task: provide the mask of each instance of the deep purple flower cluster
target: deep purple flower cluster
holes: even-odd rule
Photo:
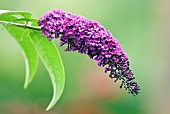
[[[55,38],[59,38],[60,40],[60,46],[67,45],[66,51],[78,51],[79,53],[86,54],[92,59],[96,60],[97,61],[99,66],[103,66],[105,68],[105,72],[109,72],[110,74],[109,73],[110,78],[116,78],[115,83],[118,79],[122,81],[120,88],[124,87],[127,91],[135,96],[140,92],[140,86],[133,80],[135,79],[134,75],[129,67],[129,62],[128,58],[126,54],[123,50],[120,44],[117,39],[114,38],[111,32],[107,30],[98,22],[93,20],[89,20],[85,17],[74,14],[68,13],[64,11],[60,10],[52,10],[44,15],[44,16],[40,18],[38,23],[42,30],[42,34],[47,36],[49,40],[51,40]]]

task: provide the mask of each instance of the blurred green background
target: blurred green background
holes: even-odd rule
[[[170,114],[170,98],[169,67],[170,67],[168,58],[170,57],[169,51],[170,45],[169,35],[170,25],[170,14],[169,16],[170,8],[170,2],[167,0],[0,0],[0,9],[24,11],[32,12],[35,18],[39,18],[46,12],[53,9],[60,9],[77,14],[82,15],[90,19],[96,20],[98,21],[113,33],[114,37],[118,39],[130,58],[131,66],[136,76],[136,79],[141,86],[141,92],[138,96],[134,97],[122,89],[119,89],[120,82],[114,84],[114,81],[109,78],[108,74],[104,74],[104,69],[97,66],[96,62],[91,60],[85,55],[81,55],[77,53],[69,53],[64,52],[64,48],[59,47],[58,41],[55,42],[61,54],[65,68],[66,74],[66,84],[64,92],[61,98],[54,108],[48,112],[44,111],[52,97],[52,87],[48,73],[40,61],[39,67],[34,80],[28,88],[24,91],[23,87],[25,75],[25,66],[24,59],[20,50],[11,36],[4,30],[0,30],[0,114]]]

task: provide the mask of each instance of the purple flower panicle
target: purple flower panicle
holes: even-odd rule
[[[124,87],[127,91],[135,96],[140,92],[140,86],[134,81],[135,77],[132,71],[129,67],[129,62],[127,54],[125,53],[117,39],[115,39],[110,31],[105,29],[99,22],[93,20],[89,20],[85,17],[74,14],[69,13],[61,10],[53,10],[49,12],[48,12],[42,17],[40,18],[38,23],[42,30],[42,34],[47,36],[48,39],[51,40],[55,38],[59,38],[60,40],[60,46],[67,45],[67,47],[64,51],[77,51],[82,54],[87,54],[90,58],[95,60],[97,61],[99,66],[101,66],[105,68],[105,72],[109,72],[109,77],[115,79],[115,82],[120,79],[122,82],[120,88]]]

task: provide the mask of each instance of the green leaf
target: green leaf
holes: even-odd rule
[[[35,47],[41,59],[50,75],[53,87],[53,97],[51,101],[46,110],[48,110],[52,108],[59,99],[61,96],[64,88],[65,82],[65,74],[63,64],[59,53],[57,49],[53,43],[53,42],[48,40],[46,37],[42,36],[40,32],[34,32],[34,31],[30,34]]]
[[[32,22],[37,23],[37,21],[38,20],[34,19],[31,18],[32,14],[30,12],[22,11],[14,11],[4,10],[0,10],[0,23],[6,22],[10,22],[8,23],[13,22],[18,22],[24,24],[24,23],[29,21]]]
[[[25,18],[31,18],[32,14],[30,12],[22,11],[14,11],[4,10],[0,10],[0,19],[4,17],[2,16],[13,16],[11,15],[16,16],[18,16],[19,15]]]
[[[15,39],[21,48],[22,50],[23,55],[24,55],[26,67],[26,76],[25,81],[24,88],[27,88],[29,84],[30,84],[34,77],[35,73],[37,69],[38,63],[38,55],[34,47],[30,38],[30,32],[27,30],[19,27],[13,26],[6,26],[6,28],[8,31]]]
[[[12,11],[4,10],[0,10],[0,23],[4,23],[8,22],[9,25],[11,22],[16,22],[22,24],[28,24],[24,22],[31,22],[31,25],[38,27],[38,20],[30,17],[33,15],[29,12],[21,11]]]
[[[15,40],[19,46],[22,50],[23,55],[24,55],[26,66],[26,76],[24,86],[24,88],[27,88],[29,84],[30,84],[34,77],[35,73],[37,69],[38,63],[38,55],[34,47],[30,38],[30,36],[28,32],[28,30],[15,26],[11,26],[10,24],[6,26],[5,27],[10,34],[15,38]],[[2,10],[0,10],[1,14],[0,12],[0,21],[5,21],[10,22],[14,20],[18,20],[19,19],[11,14],[16,14],[19,12],[10,12],[5,10],[2,14]],[[21,14],[26,17],[30,17],[31,15],[30,13],[24,12],[20,12],[19,14],[23,13]]]

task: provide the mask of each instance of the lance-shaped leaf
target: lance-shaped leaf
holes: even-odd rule
[[[30,17],[33,15],[29,12],[21,11],[12,11],[4,10],[0,10],[0,23],[5,24],[4,26],[6,26],[13,23],[13,22],[21,24],[28,24],[28,22],[30,22],[29,25],[31,22],[31,25],[38,27],[38,20]]]
[[[63,64],[59,53],[57,49],[54,44],[45,37],[41,35],[41,32],[34,32],[34,31],[30,34],[35,47],[42,61],[50,75],[52,84],[53,86],[53,97],[51,101],[46,110],[48,110],[52,108],[59,99],[61,96],[64,88],[65,82],[65,76]]]
[[[31,41],[29,33],[28,33],[29,31],[23,28],[18,27],[14,26],[7,25],[5,28],[6,28],[8,32],[12,35],[17,43],[21,49],[25,59],[26,67],[26,76],[25,81],[24,88],[28,88],[27,87],[33,79],[35,74],[35,72],[37,69],[38,59],[38,55]],[[10,12],[5,12],[7,13],[0,14],[0,21],[3,21],[10,22],[14,20],[17,20],[18,18],[11,15],[10,16]],[[27,17],[30,15],[27,16],[27,13],[24,15],[24,12],[23,15]],[[17,14],[16,11],[15,14]]]
[[[28,88],[26,87],[30,84],[34,77],[35,73],[37,69],[38,63],[38,55],[32,43],[30,38],[29,31],[19,27],[13,26],[7,26],[6,28],[8,31],[15,39],[21,48],[22,50],[22,54],[24,55],[26,67],[26,76],[25,81],[24,88]]]
[[[8,17],[10,18],[10,16],[19,16],[19,15],[25,18],[31,18],[32,14],[30,12],[22,11],[14,11],[4,10],[0,10],[0,20],[4,20],[2,19]]]

